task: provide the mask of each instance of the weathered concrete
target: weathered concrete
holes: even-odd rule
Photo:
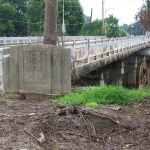
[[[63,91],[70,93],[71,91],[71,53],[70,49],[64,49],[61,47],[54,46],[48,45],[23,45],[19,46],[12,46],[9,48],[4,50],[3,53],[3,83],[4,91],[9,92],[7,91],[12,91],[14,92],[22,90],[28,92],[44,92],[48,93],[53,94],[59,93]]]
[[[107,65],[111,63],[120,60],[118,59],[122,59],[128,57],[132,55],[136,52],[142,49],[146,48],[150,46],[149,44],[145,44],[138,46],[127,50],[125,51],[110,55],[111,56],[105,56],[105,57],[98,60],[94,60],[89,63],[85,63],[84,65],[78,66],[78,67],[74,69],[74,71],[76,74],[76,76],[84,75],[85,72],[85,74],[92,71],[93,71],[98,68],[100,68]]]

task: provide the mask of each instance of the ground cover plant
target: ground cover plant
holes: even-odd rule
[[[149,95],[150,95],[149,90],[150,90],[149,88],[139,89],[128,89],[121,86],[111,85],[103,85],[105,86],[95,87],[90,87],[83,90],[79,89],[78,89],[73,93],[60,98],[58,101],[59,104],[81,104],[93,107],[98,105],[95,104],[121,104],[125,105],[130,103],[130,101],[143,99]],[[94,105],[88,105],[91,104],[94,103]]]

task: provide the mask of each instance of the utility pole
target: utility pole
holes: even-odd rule
[[[103,30],[105,25],[104,20],[104,0],[102,0],[102,16],[103,26]]]
[[[62,30],[63,36],[66,31],[64,20],[64,0],[63,1],[63,19]]]
[[[44,31],[44,44],[58,45],[57,44],[57,12],[58,4],[57,0],[45,0],[45,16]]]
[[[89,33],[89,37],[91,32],[91,27],[92,17],[92,13],[93,9],[91,9],[91,15],[90,20]]]
[[[146,0],[146,12],[148,12],[148,0]]]
[[[148,16],[148,0],[146,0],[146,12]],[[148,35],[148,30],[146,30],[146,35]]]

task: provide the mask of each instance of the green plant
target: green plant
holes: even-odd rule
[[[97,107],[99,105],[95,102],[89,102],[91,103],[86,103],[85,106],[90,107]]]
[[[65,121],[61,118],[60,118],[56,121],[60,122]]]
[[[13,102],[7,102],[7,106],[12,106],[13,104]]]
[[[0,96],[12,94],[12,92],[1,92],[0,94],[2,95]]]
[[[50,101],[48,100],[44,100],[44,106],[49,106],[50,105]]]
[[[66,96],[67,94],[67,92],[63,91],[62,91],[60,95],[62,97]]]
[[[41,94],[46,95],[49,93],[47,92],[41,92]]]
[[[132,105],[132,107],[136,108],[140,107],[137,105]]]
[[[121,86],[107,85],[103,85],[105,86],[95,87],[90,87],[83,90],[77,90],[73,93],[60,98],[56,101],[60,104],[70,104],[68,105],[75,104],[82,104],[84,105],[88,103],[94,102],[98,104],[118,104],[129,105],[130,103],[130,101],[143,99],[149,95],[149,92],[148,92],[150,89],[127,89]]]
[[[136,111],[136,114],[140,114],[140,111]]]

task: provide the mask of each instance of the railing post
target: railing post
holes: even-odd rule
[[[110,39],[109,37],[108,44],[108,56],[110,56]]]
[[[91,62],[90,61],[89,50],[90,52],[90,46],[89,37],[87,40],[87,52],[86,50],[87,54],[86,52],[87,59],[87,63]]]
[[[95,60],[99,59],[98,58],[97,51],[97,37],[95,40],[95,51],[94,49],[95,56]]]
[[[25,45],[25,37],[23,37],[23,42]]]
[[[17,43],[19,46],[19,37],[17,37]]]
[[[102,59],[104,56],[104,37],[102,40]]]
[[[73,58],[74,60],[73,65],[75,68],[77,59],[75,53],[76,55],[75,49],[75,45],[76,47],[75,42],[77,41],[73,40]]]
[[[121,37],[121,53],[123,50],[123,37]]]
[[[11,36],[11,45],[13,45],[13,40]]]
[[[6,45],[6,37],[4,37],[4,45]]]

